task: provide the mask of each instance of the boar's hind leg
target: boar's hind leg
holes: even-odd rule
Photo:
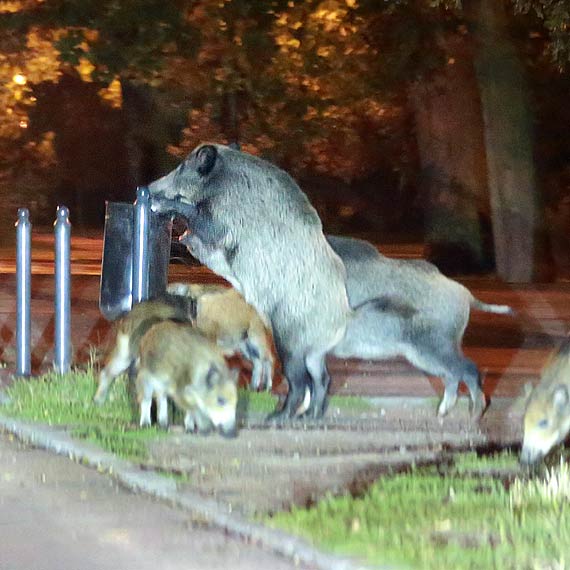
[[[144,370],[139,370],[136,380],[136,385],[137,397],[140,407],[140,427],[147,427],[151,426],[151,410],[154,388],[151,376]]]
[[[267,391],[271,391],[272,387],[273,363],[270,353],[270,348],[263,342],[255,338],[249,338],[242,344],[241,351],[245,358],[252,362],[251,388],[257,390],[265,388]]]
[[[463,380],[469,390],[471,414],[474,420],[478,420],[484,412],[486,404],[484,394],[481,388],[481,380],[479,370],[473,361],[459,354],[455,354],[452,361],[448,362],[448,370],[447,374],[442,374],[446,385],[444,397],[438,409],[438,414],[440,417],[446,414],[457,401],[458,384],[459,380]]]
[[[165,393],[161,392],[156,394],[157,406],[157,420],[160,427],[165,429],[168,428],[169,421],[168,418],[168,402],[167,397]]]
[[[327,394],[330,383],[330,377],[325,360],[326,354],[310,354],[306,359],[307,368],[312,379],[312,390],[311,399],[307,410],[304,415],[316,419],[322,417],[325,413],[328,401]]]
[[[286,419],[294,417],[297,413],[305,398],[306,390],[311,386],[311,378],[307,370],[303,356],[299,354],[292,355],[287,353],[282,357],[280,353],[284,375],[288,382],[288,394],[284,406],[279,410],[277,410],[268,416],[267,421],[282,421]]]
[[[126,370],[131,363],[132,358],[129,347],[129,339],[127,335],[123,335],[119,333],[117,337],[115,347],[107,360],[104,367],[100,372],[98,382],[98,387],[93,399],[96,404],[101,405],[105,400],[109,389],[115,378]]]
[[[478,368],[474,362],[467,358],[463,357],[463,362],[464,366],[463,371],[462,378],[466,385],[470,393],[471,401],[471,414],[474,419],[479,419],[485,410],[486,404],[485,397],[481,387],[481,376]]]
[[[240,351],[244,357],[252,363],[251,384],[251,389],[258,390],[262,387],[263,375],[263,370],[260,351],[254,342],[250,338],[246,338],[246,340],[240,344]]]
[[[446,343],[444,339],[436,337],[435,342],[414,342],[413,346],[409,346],[405,355],[412,364],[429,374],[441,377],[445,385],[445,390],[443,398],[438,408],[438,415],[441,417],[447,414],[452,407],[456,404],[459,382],[463,380],[469,389],[471,401],[471,413],[474,418],[479,418],[483,413],[485,406],[484,396],[481,388],[480,375],[476,366],[473,362],[462,355],[455,349],[452,343]]]

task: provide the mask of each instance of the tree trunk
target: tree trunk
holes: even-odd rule
[[[425,219],[426,238],[430,246],[432,260],[446,272],[463,272],[476,271],[489,266],[479,217],[488,210],[485,151],[479,94],[473,65],[469,38],[458,33],[439,37],[438,41],[448,60],[445,66],[412,86],[410,97],[414,112],[418,149],[421,165],[421,177],[425,202]]]
[[[129,177],[132,181],[132,187],[143,184],[147,184],[163,175],[174,167],[178,161],[168,154],[167,149],[168,145],[178,141],[183,128],[186,124],[186,113],[179,111],[170,111],[166,101],[161,101],[158,95],[151,87],[132,82],[123,78],[121,82],[123,101],[123,110],[127,125],[125,136],[127,148],[127,157],[129,168]]]
[[[478,42],[475,61],[482,103],[489,187],[491,202],[493,232],[497,273],[505,280],[515,282],[529,282],[533,278],[538,202],[538,195],[535,182],[532,146],[532,122],[523,67],[508,36],[504,2],[497,0],[479,0],[473,7],[472,11],[476,25],[476,35]]]

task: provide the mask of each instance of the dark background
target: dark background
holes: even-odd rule
[[[294,176],[319,211],[327,232],[359,235],[380,243],[426,243],[429,257],[449,274],[494,273],[505,280],[518,282],[567,280],[570,276],[570,119],[568,62],[570,50],[570,2],[473,0],[465,2],[343,0],[305,1],[217,0],[177,1],[18,0],[0,3],[0,192],[6,214],[0,234],[11,231],[17,207],[28,206],[35,225],[52,224],[57,203],[69,205],[74,228],[102,228],[105,200],[134,200],[135,188],[164,174],[200,141],[240,142],[243,149],[275,162]]]

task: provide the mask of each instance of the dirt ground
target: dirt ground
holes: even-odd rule
[[[512,409],[513,399],[528,380],[535,382],[551,348],[567,331],[570,320],[570,284],[513,286],[486,279],[462,280],[482,301],[509,304],[518,311],[516,318],[473,311],[464,344],[466,355],[477,363],[485,375],[484,391],[493,401],[479,426],[469,420],[465,397],[447,419],[441,421],[436,418],[436,396],[442,393],[441,381],[429,377],[400,362],[331,361],[332,393],[370,397],[377,405],[373,411],[361,413],[330,408],[323,423],[308,425],[296,424],[286,429],[269,428],[258,418],[250,418],[236,440],[225,440],[219,436],[197,437],[183,434],[179,427],[152,448],[148,467],[172,473],[181,485],[218,500],[245,514],[268,513],[295,505],[307,505],[329,492],[359,491],[383,472],[425,462],[443,461],[457,449],[488,448],[517,445],[520,440],[521,407]],[[98,311],[101,238],[74,236],[72,263],[73,342],[76,362],[87,361],[92,346],[101,346],[108,337],[110,327]],[[35,234],[32,291],[32,336],[34,373],[43,370],[51,363],[53,351],[53,286],[52,245],[49,236]],[[9,381],[15,358],[15,296],[14,259],[0,256],[0,384]],[[203,268],[171,266],[170,281],[214,282],[217,278]]]
[[[163,471],[177,477],[178,485],[219,501],[230,509],[245,515],[266,514],[295,506],[307,506],[329,493],[337,494],[346,492],[359,493],[382,474],[401,470],[416,465],[446,462],[454,452],[479,448],[487,450],[517,445],[520,440],[522,409],[517,403],[506,399],[494,401],[479,424],[474,424],[469,417],[466,401],[461,401],[446,419],[440,420],[435,416],[436,400],[388,398],[376,401],[371,411],[355,412],[330,408],[324,420],[315,424],[297,423],[285,428],[267,427],[259,416],[250,418],[240,431],[237,439],[227,440],[216,434],[201,436],[184,434],[180,427],[171,428],[172,435],[151,445],[151,458],[146,467]]]

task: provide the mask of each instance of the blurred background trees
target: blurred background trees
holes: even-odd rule
[[[293,174],[319,210],[327,231],[363,235],[378,241],[426,241],[433,260],[447,272],[493,271],[511,282],[570,276],[570,199],[568,82],[570,1],[538,0],[467,0],[463,2],[423,0],[193,0],[0,0],[0,194],[10,209],[27,204],[36,220],[49,221],[58,200],[71,206],[75,225],[101,226],[105,199],[132,200],[135,186],[161,176],[200,141],[240,142],[244,150],[269,158]]]

